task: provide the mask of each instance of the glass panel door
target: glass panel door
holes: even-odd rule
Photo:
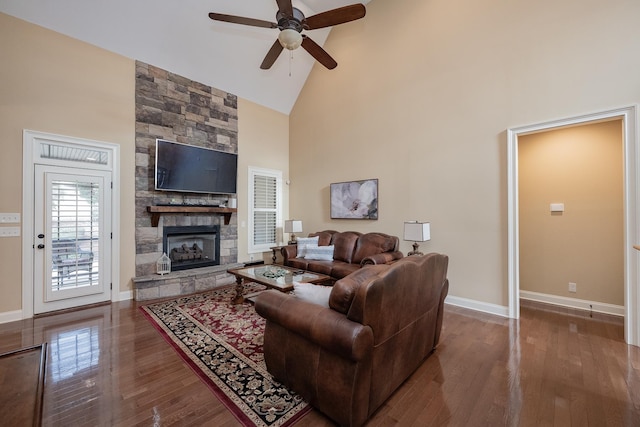
[[[109,265],[110,222],[104,213],[109,211],[110,172],[93,171],[37,165],[36,170],[36,190],[35,217],[37,234],[36,243],[36,266],[35,277],[37,285],[34,295],[34,306],[36,313],[43,312],[110,300]]]

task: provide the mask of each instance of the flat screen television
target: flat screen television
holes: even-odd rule
[[[156,145],[155,190],[167,191],[224,194],[235,194],[237,182],[237,154],[230,153],[163,140],[157,138]]]

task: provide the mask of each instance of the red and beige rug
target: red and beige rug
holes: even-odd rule
[[[247,302],[236,305],[230,304],[235,292],[234,287],[225,287],[205,293],[182,297],[174,300],[151,304],[140,307],[143,312],[184,360],[244,426],[290,426],[310,410],[310,406],[298,396],[273,379],[266,369],[263,354],[264,321],[255,311],[253,305]],[[247,284],[244,290],[249,293],[264,289],[261,285]]]

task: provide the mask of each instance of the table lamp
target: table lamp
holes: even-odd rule
[[[423,253],[418,251],[419,246],[418,242],[422,242],[430,240],[430,223],[426,222],[410,221],[404,223],[404,241],[413,241],[413,251],[408,252],[407,256],[416,255],[423,255]]]
[[[289,244],[296,244],[296,240],[295,233],[298,233],[302,232],[302,220],[285,220],[284,230],[286,233],[290,233],[290,237]]]

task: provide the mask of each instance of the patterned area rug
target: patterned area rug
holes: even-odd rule
[[[230,304],[235,292],[233,286],[140,307],[147,317],[181,356],[244,426],[290,426],[310,410],[310,406],[298,396],[273,379],[266,369],[263,354],[264,321],[255,311],[253,305],[247,302],[236,305]],[[249,293],[264,289],[260,284],[246,284],[244,292]]]

